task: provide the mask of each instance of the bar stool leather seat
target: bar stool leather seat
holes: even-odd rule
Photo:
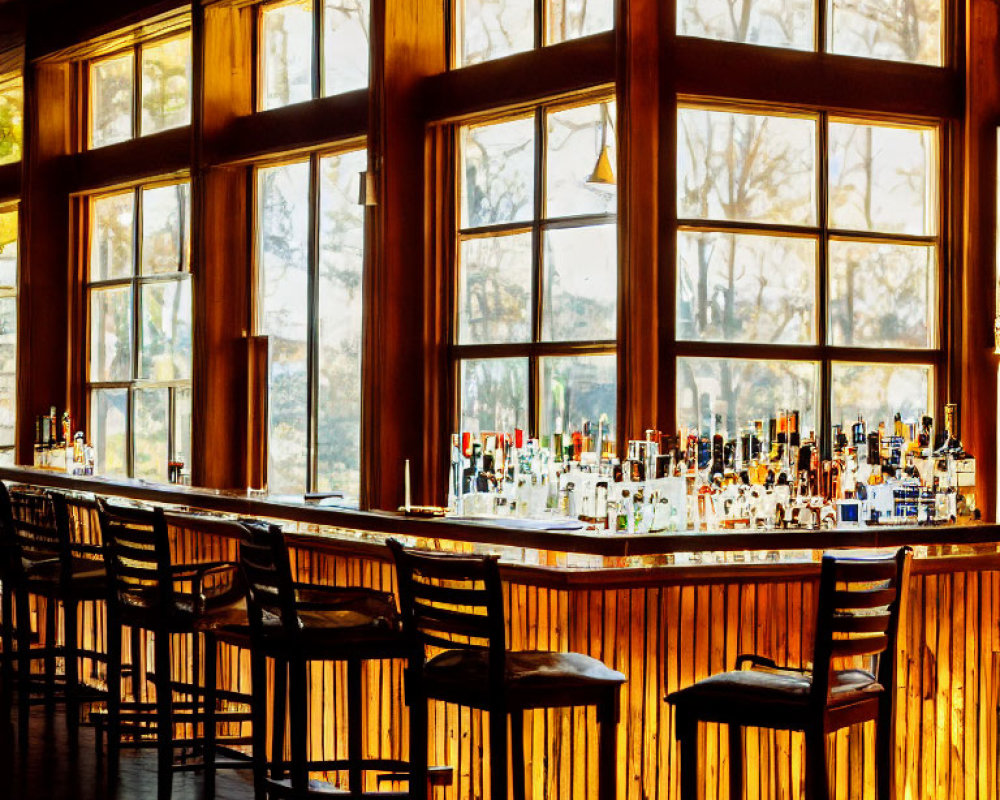
[[[80,599],[90,600],[105,599],[107,592],[107,575],[103,563],[97,560],[78,557],[72,557],[69,579],[73,593]],[[31,593],[52,596],[65,590],[63,566],[58,558],[40,559],[21,558],[26,581],[30,588]]]
[[[516,692],[521,688],[536,690],[551,686],[558,689],[591,687],[602,689],[610,685],[622,685],[627,678],[621,673],[608,667],[599,660],[581,653],[541,651],[509,651],[506,656],[504,684],[507,691]],[[488,693],[489,653],[484,651],[448,650],[429,658],[424,668],[424,679],[437,691],[446,692],[450,686],[463,695],[478,689]]]

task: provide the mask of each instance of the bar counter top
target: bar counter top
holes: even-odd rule
[[[1000,541],[1000,525],[991,522],[914,526],[862,526],[850,529],[759,531],[755,530],[695,531],[629,535],[597,530],[552,530],[541,527],[526,527],[519,519],[506,526],[502,521],[418,517],[395,512],[363,511],[315,503],[287,496],[271,497],[254,492],[209,489],[116,478],[71,475],[51,470],[22,467],[0,467],[0,479],[62,490],[91,493],[165,504],[187,509],[297,523],[298,532],[317,526],[365,534],[398,535],[422,539],[599,557],[627,561],[635,557],[699,553],[772,552],[850,548],[896,547],[905,545],[933,547],[995,545]],[[571,559],[586,569],[588,559]]]

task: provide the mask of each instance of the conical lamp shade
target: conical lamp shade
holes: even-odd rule
[[[587,183],[596,184],[612,185],[616,184],[616,180],[610,156],[610,146],[604,146],[601,151],[591,176],[587,179]]]

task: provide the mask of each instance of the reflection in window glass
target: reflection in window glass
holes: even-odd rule
[[[935,302],[936,252],[932,246],[841,240],[831,240],[829,247],[830,301],[830,327],[832,343],[836,345],[911,348],[926,348],[932,346],[935,333],[933,327]]]
[[[261,12],[261,93],[260,106],[264,111],[312,99],[313,17],[312,0],[296,0],[291,2],[265,6]]]
[[[815,309],[818,247],[816,238],[713,232],[679,231],[678,238],[677,334],[679,338],[705,341],[752,342],[783,344],[816,344]]]
[[[0,85],[0,165],[17,162],[21,159],[23,139],[23,82],[19,79]]]
[[[360,485],[361,377],[362,335],[362,292],[364,257],[364,207],[358,204],[358,174],[367,167],[367,152],[360,150],[321,158],[320,163],[320,246],[318,280],[319,319],[317,373],[317,489],[321,491],[340,490],[353,499],[358,497]]]
[[[92,391],[89,420],[90,424],[90,438],[95,451],[95,469],[98,474],[116,476],[128,476],[127,462],[128,396],[128,389],[100,389]]]
[[[160,479],[167,474],[169,457],[169,389],[137,389],[133,395],[133,429],[142,431],[143,435],[135,439],[134,461],[133,476],[153,480]]]
[[[90,63],[90,146],[96,148],[128,140],[133,136],[134,53],[130,51],[123,54]]]
[[[464,127],[461,134],[461,217],[461,227],[468,228],[517,221],[529,220],[533,217],[535,136],[534,118],[527,117],[504,122]]]
[[[458,339],[460,344],[481,344],[531,341],[532,234],[527,232],[507,235],[487,236],[461,241],[459,257],[460,288],[459,301],[459,328]]]
[[[534,0],[461,0],[456,5],[460,15],[461,34],[457,38],[461,42],[460,65],[469,65],[529,50],[534,47]]]
[[[617,164],[616,141],[614,131],[616,104],[612,101],[551,112],[547,114],[546,159],[546,216],[550,218],[586,214],[615,213],[617,209],[617,184],[598,183],[590,180],[602,150],[613,170]]]
[[[327,96],[367,87],[369,82],[370,16],[370,0],[325,0],[324,11],[324,91]]]
[[[819,364],[812,362],[758,360],[731,358],[677,358],[677,391],[676,402],[678,427],[709,433],[715,430],[715,419],[719,416],[727,436],[732,437],[753,420],[775,417],[779,409],[799,410],[802,431],[815,430],[818,417]]]
[[[593,34],[614,28],[614,0],[549,0],[547,11],[548,34],[545,41],[550,44]]]
[[[97,450],[97,469],[101,473],[139,476],[160,481],[168,480],[168,461],[176,461],[190,469],[190,410],[185,427],[177,428],[179,398],[186,397],[189,410],[193,334],[191,283],[189,274],[189,183],[147,187],[92,199],[90,204],[91,242],[89,269],[89,385],[91,393],[90,437]],[[136,227],[142,231],[138,246],[134,246]]]
[[[848,426],[862,416],[865,420],[870,431],[881,422],[892,423],[895,413],[900,412],[903,422],[916,422],[933,407],[930,396],[932,367],[923,365],[881,364],[852,364],[835,362],[832,366],[832,423]]]
[[[18,211],[0,212],[0,463],[13,464],[16,424],[17,325],[18,227]]]
[[[268,449],[268,489],[280,493],[303,493],[307,479],[308,369],[308,298],[309,268],[308,245],[310,167],[308,161],[297,162],[258,170],[258,224],[260,233],[258,243],[257,334],[269,336],[270,354]]]
[[[141,274],[174,273],[188,271],[190,260],[190,187],[186,182],[172,185],[141,190],[143,220],[142,233],[142,257]]]
[[[682,0],[677,7],[677,32],[681,35],[696,36],[727,41],[804,50],[814,50],[814,3],[809,0],[692,0]]]
[[[880,0],[831,0],[829,8],[830,51],[840,54],[942,66],[942,18],[944,4],[939,0],[915,0],[905,3]]]
[[[545,436],[555,433],[584,430],[584,422],[589,421],[595,426],[601,421],[609,439],[615,437],[617,398],[617,358],[613,355],[572,357],[545,357],[540,359],[541,387],[541,410],[539,422],[540,434]]]
[[[548,230],[544,233],[543,336],[549,341],[592,340],[614,340],[616,335],[617,293],[617,226],[612,224]]]
[[[182,280],[159,281],[145,284],[141,287],[140,328],[140,375],[142,379],[156,381],[174,381],[191,379],[192,323],[191,281],[186,278]]]
[[[933,235],[936,231],[937,204],[936,179],[936,130],[928,128],[905,128],[831,121],[829,128],[829,206],[830,226],[836,229],[920,235]]]
[[[143,46],[141,52],[142,95],[141,134],[145,135],[190,124],[191,120],[191,81],[192,59],[190,33],[179,37]]]
[[[469,359],[461,362],[460,431],[475,433],[491,431],[508,432],[517,429],[527,429],[528,389],[528,358],[500,358],[496,359]]]
[[[91,234],[89,272],[91,281],[100,281],[130,276],[133,270],[135,222],[134,192],[127,192],[93,199],[90,204],[91,218]]]
[[[95,382],[112,382],[127,381],[131,378],[132,366],[132,285],[127,285],[90,290],[90,381]]]
[[[764,115],[694,108],[679,108],[677,181],[678,216],[683,219],[702,219],[804,225],[816,224],[816,118]]]

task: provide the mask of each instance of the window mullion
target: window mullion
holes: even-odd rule
[[[310,158],[308,258],[307,301],[307,466],[306,491],[316,491],[318,480],[318,397],[319,323],[318,280],[319,258],[319,197],[320,193],[319,156],[313,153]]]
[[[141,343],[140,330],[142,309],[141,308],[141,282],[139,277],[142,254],[142,192],[140,188],[135,188],[133,198],[133,257],[131,287],[132,299],[132,329],[131,333],[132,359],[126,428],[126,464],[129,477],[134,477],[135,463],[135,445],[134,441],[135,431],[134,417],[135,409],[135,384],[140,374],[141,356],[140,351]]]
[[[313,99],[324,97],[325,87],[323,56],[324,34],[323,28],[324,16],[324,0],[313,0],[313,37],[312,84]]]
[[[829,179],[828,136],[829,114],[824,111],[819,114],[817,143],[818,151],[817,208],[820,237],[818,252],[818,272],[816,285],[817,297],[817,341],[823,354],[820,365],[818,423],[817,440],[824,458],[832,457],[832,366],[826,350],[829,345],[828,315],[829,293],[828,249],[829,242]]]
[[[541,220],[544,216],[545,178],[545,152],[546,140],[545,109],[540,107],[535,110],[534,187],[532,241],[532,344],[539,342],[542,337],[543,299],[544,295],[543,278],[543,253],[544,241],[541,226]],[[541,396],[539,374],[539,361],[537,356],[533,355],[529,357],[528,380],[529,409],[527,424],[530,435],[538,435]]]

